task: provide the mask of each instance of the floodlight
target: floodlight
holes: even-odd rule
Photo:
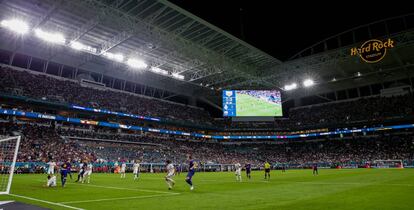
[[[27,23],[23,21],[15,19],[10,19],[12,20],[2,20],[0,23],[1,26],[6,28],[10,30],[20,34],[24,34],[28,32],[29,31],[29,27]]]
[[[123,55],[118,53],[119,54],[116,54],[108,52],[104,52],[103,55],[109,59],[112,60],[119,62],[122,62],[124,60],[124,56]]]
[[[164,75],[168,75],[168,71],[161,69],[157,67],[151,67],[150,70],[156,73],[163,74]]]
[[[76,50],[80,50],[89,52],[95,54],[97,51],[97,49],[93,47],[85,45],[79,42],[75,41],[71,41],[70,43],[70,47]]]
[[[297,84],[295,83],[291,83],[293,84],[287,85],[284,86],[284,90],[288,91],[291,90],[292,90],[297,88]]]
[[[303,86],[305,87],[309,87],[314,85],[314,81],[311,79],[307,79],[303,81]]]
[[[78,42],[74,41],[73,40],[70,44],[71,48],[72,48],[76,50],[83,50],[85,47],[86,46]]]
[[[45,41],[58,44],[65,44],[66,41],[64,37],[61,33],[54,33],[46,32],[41,29],[35,29],[35,35],[39,38]]]
[[[182,80],[184,80],[184,75],[181,75],[177,73],[173,73],[172,76],[175,78]]]
[[[148,65],[143,61],[138,59],[128,59],[127,64],[128,65],[133,68],[142,69],[147,68]]]

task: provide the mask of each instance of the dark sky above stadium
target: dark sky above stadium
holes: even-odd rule
[[[407,14],[414,11],[413,7],[406,1],[386,1],[386,4],[379,1],[371,1],[361,4],[362,1],[320,1],[319,3],[314,1],[294,1],[258,0],[243,1],[239,0],[169,0],[173,3],[235,36],[281,60],[284,61],[298,52],[321,40],[357,26],[386,18]]]

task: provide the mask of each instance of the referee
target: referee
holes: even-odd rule
[[[264,165],[265,173],[265,180],[268,179],[270,180],[270,168],[271,166],[267,160]]]

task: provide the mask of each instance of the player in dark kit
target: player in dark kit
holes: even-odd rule
[[[187,159],[189,167],[188,173],[185,180],[190,186],[190,190],[193,190],[194,188],[192,181],[192,177],[193,177],[195,173],[196,163],[192,160],[192,156],[188,154]]]
[[[318,166],[319,165],[315,164],[313,166],[313,175],[318,175]]]
[[[179,176],[182,170],[182,164],[180,163],[177,167],[176,174]]]
[[[63,163],[61,166],[60,171],[61,179],[62,187],[65,187],[66,179],[67,179],[68,169],[67,169],[68,167],[66,163]]]
[[[67,173],[69,174],[71,181],[72,179],[71,164],[71,160],[70,157],[66,163],[66,165]]]
[[[245,166],[246,171],[246,175],[248,179],[251,179],[251,164],[249,163],[248,162]]]

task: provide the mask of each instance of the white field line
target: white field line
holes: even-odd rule
[[[84,209],[71,206],[66,205],[61,203],[57,203],[44,200],[34,198],[20,195],[14,194],[8,194],[11,196],[17,197],[29,200],[31,200],[35,201],[49,204],[58,206],[67,208],[72,209],[80,210],[84,210]]]
[[[172,194],[170,195],[181,194],[179,193],[169,192],[154,190],[139,189],[131,188],[116,187],[110,186],[97,185],[91,184],[76,184],[79,186],[85,186],[101,188],[112,189],[127,190],[134,191],[149,192],[165,194]]]
[[[105,201],[111,201],[120,200],[135,199],[146,198],[159,197],[172,196],[182,194],[180,193],[172,192],[168,192],[153,190],[149,190],[130,188],[108,186],[89,184],[81,184],[67,183],[67,184],[80,186],[93,187],[111,189],[125,190],[143,192],[147,192],[160,193],[157,195],[145,195],[141,196],[123,197],[117,198],[97,199],[89,200],[71,201],[56,203],[36,199],[37,201],[44,202],[65,207],[70,208],[81,210],[84,210],[82,209],[65,205],[63,204],[82,203],[96,202]],[[28,199],[35,200],[34,198],[24,197],[26,196],[20,196]]]
[[[175,193],[173,194],[165,194],[155,195],[139,196],[127,197],[113,198],[101,199],[87,200],[75,201],[61,202],[61,204],[66,204],[83,203],[95,202],[110,201],[124,200],[135,199],[150,198],[157,197],[161,197],[177,195],[181,194],[179,193]]]

